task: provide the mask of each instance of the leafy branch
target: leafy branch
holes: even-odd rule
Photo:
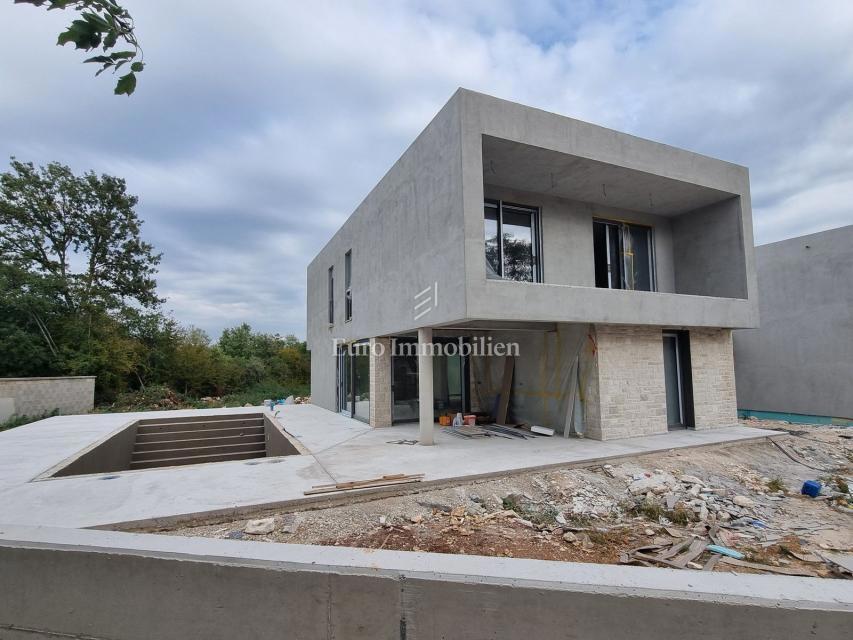
[[[87,51],[100,49],[104,54],[88,58],[83,62],[100,64],[101,68],[95,73],[96,77],[108,69],[115,73],[129,63],[128,72],[118,78],[114,91],[116,95],[131,95],[135,90],[137,82],[136,74],[144,70],[143,53],[135,34],[133,19],[127,10],[122,7],[114,0],[13,0],[17,4],[29,4],[39,7],[47,5],[47,10],[70,8],[79,12],[80,17],[72,21],[68,28],[59,35],[57,45],[62,46],[72,42],[76,49]],[[112,51],[120,41],[128,45],[131,49]]]

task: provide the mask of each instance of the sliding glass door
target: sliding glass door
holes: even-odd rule
[[[346,416],[369,422],[370,398],[369,371],[369,344],[367,341],[344,346],[340,346],[337,357],[338,401],[338,410]]]
[[[486,201],[484,205],[485,251],[487,277],[493,279],[503,279],[519,281],[537,282],[541,281],[539,258],[539,212],[538,208],[510,204],[499,201]]]

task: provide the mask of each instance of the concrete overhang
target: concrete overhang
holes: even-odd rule
[[[664,216],[674,216],[731,198],[737,194],[642,171],[488,135],[482,135],[483,180],[486,185],[503,187]]]

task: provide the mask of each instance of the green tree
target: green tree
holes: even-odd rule
[[[141,379],[146,345],[133,332],[148,323],[157,323],[159,304],[154,277],[160,257],[141,237],[141,223],[134,210],[137,199],[127,193],[123,179],[90,173],[78,177],[67,167],[56,162],[40,168],[11,159],[11,171],[0,174],[0,351],[0,375],[96,374],[100,396],[105,398],[126,387],[129,378]]]
[[[39,7],[47,5],[47,10],[62,10],[70,8],[78,12],[80,17],[72,21],[68,28],[59,35],[57,45],[62,46],[68,43],[73,43],[76,49],[88,51],[100,49],[104,54],[87,58],[84,62],[102,65],[96,75],[110,69],[115,73],[129,63],[129,72],[119,77],[114,90],[115,95],[131,95],[135,90],[137,82],[136,74],[144,70],[143,53],[135,33],[133,19],[127,10],[113,0],[13,0],[17,4],[29,4]],[[120,41],[131,48],[111,52]]]
[[[81,176],[74,175],[69,167],[55,162],[36,169],[33,164],[18,161],[12,158],[11,171],[0,174],[0,260],[37,276],[56,287],[69,310],[82,311],[95,307],[115,311],[129,311],[132,303],[146,309],[156,308],[162,301],[157,297],[154,275],[161,256],[153,252],[153,247],[141,239],[141,222],[134,210],[138,198],[126,193],[125,180],[116,177],[89,172]]]
[[[255,355],[255,341],[250,324],[243,323],[236,327],[224,329],[219,339],[218,344],[219,349],[226,355],[237,358],[250,358]]]

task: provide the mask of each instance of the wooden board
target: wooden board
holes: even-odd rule
[[[501,389],[501,393],[498,410],[498,414],[496,418],[496,423],[500,425],[505,425],[507,421],[508,408],[510,399],[512,380],[514,368],[514,356],[505,356],[504,367]]]
[[[372,488],[403,484],[421,482],[423,477],[413,477],[394,480],[367,482],[360,483],[352,486],[344,487],[335,487],[335,486],[313,489],[303,492],[303,495],[311,495],[343,491],[350,491],[354,490]]]
[[[303,495],[308,495],[365,488],[379,487],[388,485],[418,482],[423,479],[424,474],[405,474],[400,473],[386,475],[376,478],[313,486],[311,490],[305,491]]]

